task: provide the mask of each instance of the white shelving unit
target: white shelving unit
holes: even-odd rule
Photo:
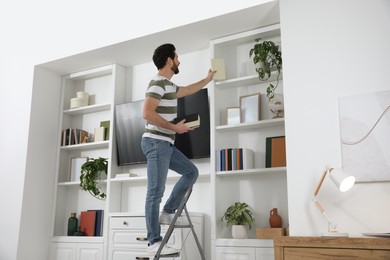
[[[285,135],[283,118],[272,119],[272,114],[269,110],[265,95],[267,86],[276,80],[275,72],[266,82],[259,80],[252,62],[249,56],[249,51],[253,46],[256,38],[280,42],[280,28],[279,23],[264,27],[213,40],[210,44],[210,50],[212,58],[222,58],[225,62],[226,80],[215,82],[214,87],[210,88],[211,122],[212,133],[211,138],[211,165],[213,172],[211,176],[211,180],[214,191],[213,205],[215,209],[212,218],[212,258],[221,260],[226,259],[236,259],[240,257],[244,259],[273,259],[273,245],[272,240],[256,239],[255,229],[268,227],[269,211],[274,207],[278,208],[282,215],[285,228],[288,224],[287,207],[287,192],[286,167],[265,168],[266,146],[266,137]],[[237,240],[231,238],[231,229],[226,227],[225,223],[221,223],[221,218],[228,207],[236,201],[246,202],[253,210],[255,222],[249,233],[249,239]],[[261,93],[260,106],[260,121],[227,125],[226,116],[226,107],[239,107],[240,96]],[[219,171],[216,153],[225,148],[248,148],[254,151],[254,168],[249,170]],[[276,93],[283,93],[283,83],[281,79]]]
[[[125,69],[118,65],[110,65],[102,67],[96,68],[63,76],[62,80],[61,111],[59,117],[58,137],[57,174],[55,186],[55,200],[51,243],[50,252],[51,259],[58,259],[62,257],[68,257],[65,259],[98,259],[102,260],[106,249],[105,240],[108,230],[109,200],[100,200],[93,197],[87,192],[81,190],[79,180],[70,179],[71,158],[101,157],[108,158],[109,163],[107,179],[101,182],[104,192],[109,196],[113,151],[115,151],[114,132],[113,124],[114,120],[114,104],[122,103],[125,89]],[[104,209],[103,236],[82,237],[76,236],[67,236],[67,222],[71,212],[76,212],[80,224],[80,211]],[[93,134],[95,128],[100,127],[101,121],[110,121],[110,131],[109,140],[68,145],[61,144],[62,131],[69,128],[78,128]],[[89,104],[83,107],[75,108],[70,108],[70,99],[76,97],[76,93],[81,91],[89,93]]]

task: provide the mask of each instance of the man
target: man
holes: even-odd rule
[[[212,79],[215,72],[209,70],[207,76],[203,79],[193,84],[183,87],[179,87],[170,81],[173,75],[179,73],[179,66],[180,64],[176,50],[173,44],[168,43],[160,46],[154,51],[153,57],[153,61],[158,70],[157,74],[150,82],[146,94],[143,110],[143,118],[147,121],[141,144],[144,153],[147,159],[147,178],[148,182],[145,207],[145,211],[149,245],[147,251],[151,253],[156,253],[161,243],[162,238],[160,233],[161,229],[160,224],[170,224],[178,207],[188,188],[194,184],[198,177],[198,170],[192,162],[174,146],[175,134],[181,134],[193,130],[185,125],[185,119],[176,124],[173,123],[173,119],[177,117],[177,99],[195,93],[207,85]],[[164,193],[167,175],[169,168],[182,176],[175,185],[160,215],[160,204]],[[165,245],[160,255],[176,254],[178,250]],[[179,218],[176,222],[176,226],[184,225],[188,224],[183,218]]]

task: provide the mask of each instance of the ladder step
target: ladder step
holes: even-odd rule
[[[180,257],[180,252],[172,254],[170,254],[160,255],[159,258],[165,258]],[[150,260],[155,258],[157,256],[153,255],[151,256],[140,256],[142,257],[138,256],[137,255],[136,260]]]

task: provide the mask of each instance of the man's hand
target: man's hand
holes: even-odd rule
[[[184,119],[182,120],[175,125],[174,130],[174,131],[179,134],[188,133],[186,132],[191,131],[195,129],[191,128],[184,124],[186,120]]]

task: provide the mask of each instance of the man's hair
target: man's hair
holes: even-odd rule
[[[156,48],[153,55],[153,61],[158,70],[164,67],[168,58],[174,59],[175,57],[175,50],[176,50],[173,44],[167,43]]]

